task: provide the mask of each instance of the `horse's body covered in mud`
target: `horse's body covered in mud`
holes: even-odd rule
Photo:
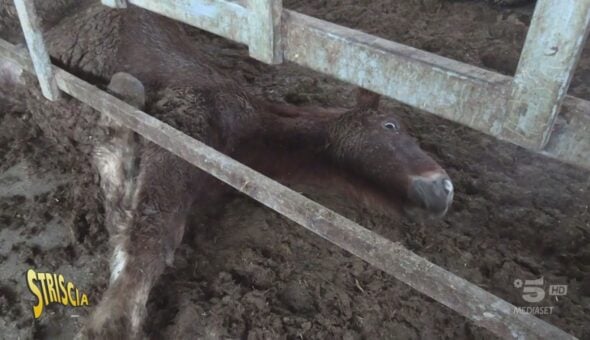
[[[96,84],[163,121],[218,150],[278,179],[291,178],[329,183],[335,177],[347,182],[354,192],[380,197],[394,208],[411,207],[439,216],[445,214],[452,200],[453,187],[444,170],[418,147],[394,115],[378,110],[378,96],[364,92],[359,95],[357,107],[349,110],[304,108],[268,103],[252,96],[230,77],[217,69],[213,60],[197,48],[177,23],[136,8],[113,10],[94,3],[85,3],[82,10],[64,20],[47,34],[46,40],[55,63],[80,77]],[[82,166],[91,162],[99,175],[104,196],[105,222],[110,233],[113,250],[110,285],[88,320],[81,336],[89,338],[132,338],[140,336],[149,292],[172,258],[183,236],[187,214],[199,208],[200,196],[211,194],[209,177],[182,159],[141,138],[87,107],[68,98],[55,102],[45,101],[35,87],[29,86],[26,102],[33,119],[50,139],[64,151],[64,157],[71,157]],[[312,172],[308,166],[305,174],[294,174],[292,163],[314,163]]]

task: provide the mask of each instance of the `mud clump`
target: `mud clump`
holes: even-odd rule
[[[309,314],[315,311],[314,302],[314,298],[312,294],[300,283],[296,282],[290,282],[281,290],[279,294],[279,298],[292,312],[300,314]]]

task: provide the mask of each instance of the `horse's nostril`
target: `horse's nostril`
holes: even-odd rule
[[[443,187],[445,191],[446,194],[449,194],[453,192],[453,186],[452,182],[448,179],[444,179],[443,182]]]
[[[412,182],[409,193],[409,197],[414,203],[414,204],[422,207],[434,214],[441,216],[445,214],[452,202],[454,194],[453,189],[454,191],[453,183],[445,173],[429,173],[425,175],[412,177]]]

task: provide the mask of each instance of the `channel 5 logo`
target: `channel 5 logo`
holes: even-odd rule
[[[536,303],[540,302],[544,299],[546,295],[546,291],[544,287],[544,279],[542,276],[541,278],[532,280],[527,280],[515,279],[513,284],[515,288],[522,288],[523,294],[522,296],[525,301],[532,303]],[[549,296],[563,296],[567,294],[567,285],[549,285],[548,292]]]

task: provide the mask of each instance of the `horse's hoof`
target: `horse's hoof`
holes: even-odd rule
[[[131,105],[140,109],[144,107],[146,99],[145,89],[142,83],[136,78],[130,74],[125,72],[120,72],[113,75],[108,86],[108,91]]]

